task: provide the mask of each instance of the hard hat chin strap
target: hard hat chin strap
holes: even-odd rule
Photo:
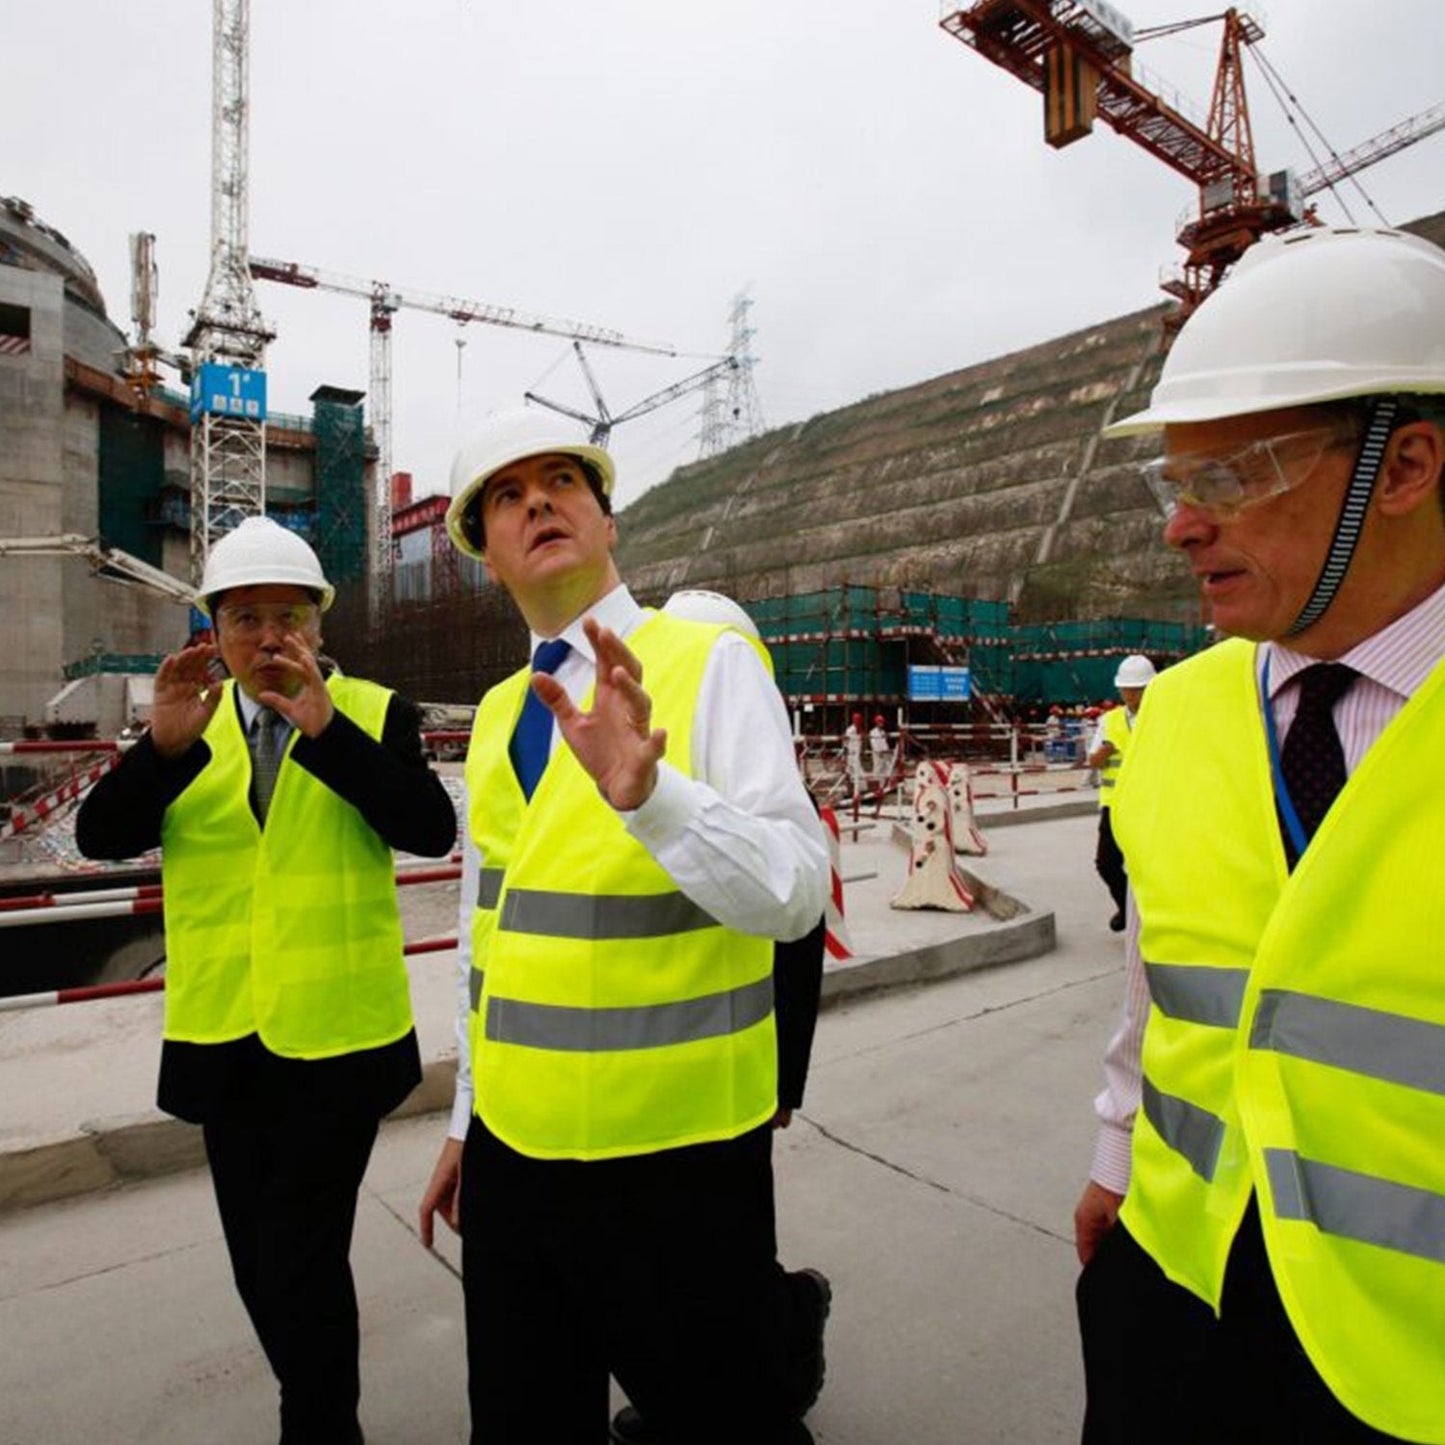
[[[1400,404],[1397,397],[1381,397],[1372,402],[1364,435],[1326,559],[1309,599],[1285,635],[1297,635],[1318,621],[1334,599],[1347,573],[1363,528],[1369,505]]]

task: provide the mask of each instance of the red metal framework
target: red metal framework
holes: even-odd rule
[[[1120,16],[1116,25],[1108,23],[1110,7],[1090,0],[981,0],[946,12],[940,27],[1047,96],[1050,56],[1059,50],[1084,62],[1096,87],[1091,109],[1122,134],[1200,187],[1199,217],[1185,225],[1177,237],[1188,253],[1180,275],[1165,282],[1164,289],[1182,302],[1176,324],[1216,286],[1230,266],[1262,233],[1298,222],[1286,196],[1269,194],[1258,176],[1241,65],[1244,47],[1263,37],[1262,28],[1248,15],[1233,8],[1223,14],[1224,33],[1207,128],[1202,129],[1132,74],[1133,37]],[[1059,146],[1088,133],[1087,120],[1049,139]]]

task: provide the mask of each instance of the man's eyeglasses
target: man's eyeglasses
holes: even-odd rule
[[[273,625],[282,632],[295,632],[303,629],[317,617],[318,611],[316,604],[239,604],[219,607],[218,618],[229,632],[241,637],[255,637],[261,635],[268,625]]]
[[[1324,453],[1337,446],[1352,445],[1359,439],[1356,431],[1333,425],[1258,440],[1225,456],[1198,453],[1172,454],[1143,464],[1144,481],[1167,519],[1182,505],[1196,506],[1219,519],[1231,519],[1244,510],[1302,485],[1313,473]]]

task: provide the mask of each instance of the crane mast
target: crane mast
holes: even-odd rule
[[[249,0],[213,0],[213,52],[210,267],[203,297],[184,343],[191,351],[191,487],[190,554],[192,583],[198,585],[212,544],[241,520],[265,511],[265,346],[272,336],[262,319],[246,263],[248,247],[248,76]]]

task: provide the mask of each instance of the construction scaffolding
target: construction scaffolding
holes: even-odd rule
[[[316,513],[314,544],[326,578],[338,588],[361,581],[367,577],[368,505],[365,474],[366,442],[362,401],[365,393],[332,386],[320,386],[311,396],[314,409],[315,460],[314,487]]]
[[[848,585],[824,591],[745,602],[773,656],[777,682],[791,704],[819,712],[825,731],[841,730],[843,712],[905,706],[915,722],[955,722],[983,713],[1003,714],[1034,703],[1080,705],[1114,697],[1113,673],[1121,656],[1141,651],[1161,667],[1207,647],[1213,636],[1205,627],[1151,620],[1118,619],[1015,625],[1008,602],[894,588]],[[969,669],[968,704],[910,698],[910,667]]]

